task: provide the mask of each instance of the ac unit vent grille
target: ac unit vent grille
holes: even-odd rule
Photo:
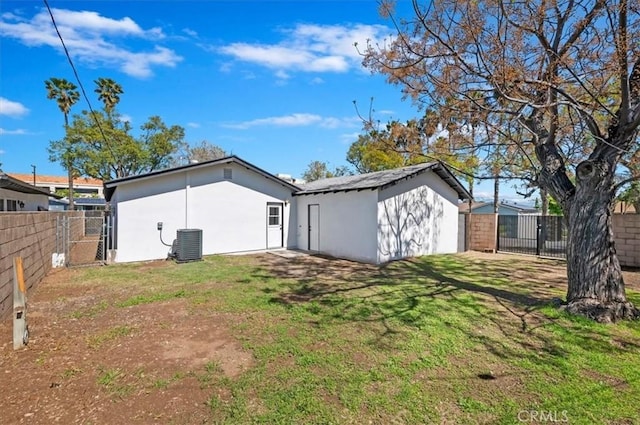
[[[177,232],[177,243],[175,255],[176,261],[180,262],[197,261],[202,259],[202,229],[179,229]]]

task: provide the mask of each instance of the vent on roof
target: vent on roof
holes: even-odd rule
[[[224,179],[229,180],[233,179],[232,178],[232,169],[230,168],[224,168],[223,171],[223,175]]]
[[[177,237],[174,248],[174,257],[177,262],[200,261],[202,257],[202,229],[177,229]]]

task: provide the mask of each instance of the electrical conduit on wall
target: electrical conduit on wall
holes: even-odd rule
[[[185,212],[185,216],[184,227],[185,229],[189,228],[189,202],[190,178],[190,173],[187,171],[185,174],[185,206],[184,208]]]

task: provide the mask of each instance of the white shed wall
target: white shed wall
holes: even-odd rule
[[[117,246],[116,262],[126,262],[165,258],[171,249],[160,242],[157,222],[163,222],[163,241],[169,244],[174,240],[177,229],[196,228],[203,230],[203,255],[266,249],[267,202],[283,203],[283,247],[295,247],[295,231],[289,231],[290,226],[295,226],[295,208],[292,204],[291,190],[263,176],[236,164],[221,164],[213,167],[195,168],[172,174],[156,176],[150,179],[127,182],[119,185],[111,202],[116,204]],[[223,168],[232,168],[232,180],[223,179]]]
[[[458,214],[457,193],[433,172],[428,171],[413,178],[398,183],[379,192],[377,219],[378,243],[377,262],[381,263],[396,259],[432,254],[453,253],[457,252],[458,226]]]
[[[305,250],[309,248],[308,235],[308,205],[319,204],[319,251],[335,257],[375,263],[377,258],[376,239],[377,207],[377,191],[372,190],[354,191],[323,194],[296,196],[297,204],[297,247]]]

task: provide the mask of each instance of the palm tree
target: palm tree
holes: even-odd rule
[[[45,87],[47,91],[47,98],[56,100],[59,108],[64,115],[65,133],[65,139],[68,134],[68,116],[73,105],[78,102],[80,96],[76,86],[65,79],[53,78],[45,81]],[[70,143],[66,153],[64,156],[63,165],[67,170],[68,174],[69,196],[69,209],[74,211],[73,173],[74,175],[73,158],[73,154]]]
[[[103,78],[101,77],[94,81],[97,87],[94,91],[99,95],[98,99],[104,103],[107,115],[110,119],[114,107],[120,102],[120,96],[123,92],[122,86],[109,78]]]

